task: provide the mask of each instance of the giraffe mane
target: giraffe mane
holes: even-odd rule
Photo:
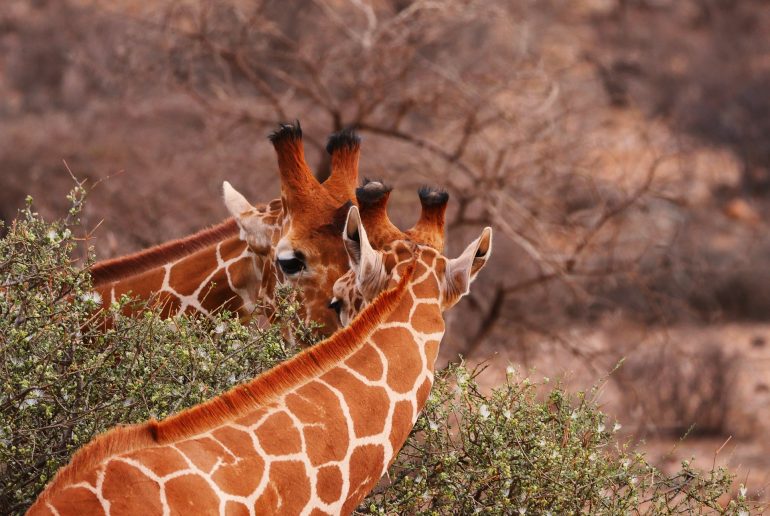
[[[79,473],[90,470],[111,456],[128,453],[148,447],[165,445],[194,436],[246,414],[273,401],[291,389],[323,374],[361,348],[376,329],[397,307],[406,291],[416,266],[414,259],[406,269],[397,286],[378,295],[373,302],[358,314],[349,325],[321,342],[301,352],[290,359],[261,374],[251,381],[234,387],[219,396],[171,416],[162,421],[152,419],[143,423],[116,427],[94,438],[75,453],[69,463],[59,470],[35,503],[42,503],[63,488],[71,484]]]
[[[239,235],[239,228],[234,218],[229,218],[221,223],[186,237],[174,240],[125,256],[101,261],[94,264],[90,270],[94,286],[97,286],[122,279],[186,256],[194,252],[211,246],[228,237]]]

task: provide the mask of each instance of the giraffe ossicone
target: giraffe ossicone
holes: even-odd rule
[[[196,514],[350,514],[378,482],[406,440],[427,399],[432,385],[434,365],[444,330],[442,311],[458,301],[491,254],[492,233],[489,227],[457,258],[449,260],[434,248],[406,240],[395,242],[385,251],[374,251],[355,206],[347,214],[343,238],[348,253],[381,253],[384,276],[380,291],[343,330],[251,381],[209,401],[164,420],[114,429],[83,447],[47,487],[30,510],[30,514]],[[359,258],[351,274],[365,274],[362,264],[372,263]]]

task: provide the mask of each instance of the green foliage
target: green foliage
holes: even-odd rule
[[[617,439],[618,426],[599,411],[593,392],[570,394],[555,384],[535,385],[509,368],[506,383],[487,395],[480,393],[475,379],[479,371],[470,371],[462,364],[450,366],[438,374],[429,400],[408,441],[389,471],[387,484],[371,495],[359,509],[361,514],[637,514],[748,514],[744,494],[724,508],[716,501],[730,490],[733,477],[722,468],[703,473],[693,470],[686,462],[675,475],[664,475],[648,463],[642,454]]]
[[[78,202],[67,221],[51,225],[44,223],[28,205],[0,244],[0,435],[0,513],[19,512],[29,505],[59,467],[66,464],[74,451],[97,434],[119,423],[131,423],[165,416],[205,400],[256,375],[297,352],[283,337],[284,328],[295,330],[295,342],[309,339],[313,328],[301,323],[296,299],[290,290],[280,290],[278,322],[263,330],[243,325],[228,312],[209,318],[182,316],[164,321],[150,305],[138,305],[140,317],[126,317],[119,314],[128,303],[136,303],[126,297],[113,305],[106,314],[95,311],[101,302],[91,288],[89,275],[70,261],[75,245],[69,225],[76,222]]]
[[[28,205],[0,243],[0,507],[3,513],[21,513],[77,448],[113,425],[162,417],[207,399],[293,355],[298,349],[286,343],[284,334],[292,334],[295,342],[313,342],[313,326],[302,324],[294,291],[280,289],[277,322],[265,329],[242,325],[231,314],[221,313],[210,319],[182,316],[163,321],[151,305],[139,305],[139,318],[120,315],[131,299],[121,299],[105,313],[100,313],[88,274],[70,260],[76,245],[72,233],[84,195],[77,187],[70,196],[74,207],[65,221],[47,225]],[[538,387],[510,373],[507,383],[486,396],[480,393],[474,380],[476,373],[460,365],[439,372],[431,397],[408,442],[389,472],[389,483],[378,488],[358,510],[364,514],[547,514],[590,513],[603,514],[704,512],[741,514],[747,502],[741,497],[722,509],[715,500],[728,491],[733,478],[721,468],[702,475],[684,464],[680,473],[667,477],[650,466],[642,455],[618,441],[589,392],[571,395],[557,386],[548,386],[546,397],[538,397]]]

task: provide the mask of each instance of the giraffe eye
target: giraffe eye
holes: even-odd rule
[[[341,300],[337,298],[333,298],[329,304],[328,307],[333,310],[335,311],[338,316],[341,314],[342,304]]]
[[[277,260],[278,265],[285,275],[293,275],[298,273],[305,269],[306,267],[302,254],[297,252],[293,256],[284,258],[278,257]]]

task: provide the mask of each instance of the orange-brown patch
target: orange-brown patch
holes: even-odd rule
[[[243,504],[236,502],[228,501],[225,506],[225,516],[247,516],[250,514],[248,508]]]
[[[421,278],[425,274],[428,272],[428,268],[422,259],[416,261],[416,264],[414,273],[414,277],[417,278]]]
[[[425,343],[425,352],[428,369],[432,372],[435,366],[435,362],[437,358],[440,342],[435,340],[431,340]]]
[[[274,272],[273,265],[270,260],[264,260],[261,272],[261,280],[260,293],[269,297],[271,297],[275,289],[277,278],[276,274],[281,273],[280,269],[275,270],[275,274]]]
[[[339,467],[333,465],[323,467],[318,470],[317,483],[317,492],[320,499],[324,502],[328,504],[332,503],[338,500],[342,494],[342,475]]]
[[[405,262],[410,261],[413,255],[413,243],[409,242],[405,240],[402,240],[395,243],[393,247],[394,251],[396,254],[398,262]],[[419,278],[419,272],[415,271],[415,276]]]
[[[78,482],[85,482],[93,486],[96,486],[98,479],[99,474],[103,468],[94,468],[78,476]]]
[[[406,440],[413,426],[412,416],[413,412],[412,403],[406,400],[402,400],[397,403],[394,410],[391,432],[389,438],[394,451],[394,454],[391,460],[395,459],[396,454]]]
[[[256,514],[278,514],[278,508],[281,502],[281,498],[275,485],[268,484],[262,494],[255,502],[255,508]]]
[[[161,307],[161,317],[165,318],[177,313],[181,307],[181,301],[176,297],[166,292],[162,292],[154,296],[155,301],[155,306]]]
[[[383,372],[383,365],[380,357],[376,350],[370,345],[365,345],[360,350],[355,353],[345,362],[349,367],[370,380],[375,381],[379,380],[382,376]]]
[[[444,277],[444,276],[446,269],[447,260],[444,258],[438,259],[438,257],[435,261],[434,268],[438,278]]]
[[[331,516],[330,513],[327,513],[319,509],[315,508],[311,511],[310,516]]]
[[[230,264],[226,269],[233,287],[237,289],[246,290],[255,294],[260,285],[258,275],[260,274],[256,267],[255,259],[251,256],[247,256]]]
[[[52,504],[56,509],[59,515],[64,516],[80,516],[84,514],[93,515],[101,515],[105,514],[100,502],[94,493],[82,487],[66,489]],[[36,510],[28,512],[28,516],[35,516],[45,514],[52,514],[50,510],[42,504],[38,504],[33,508]]]
[[[161,268],[159,269],[153,269],[129,278],[123,281],[109,285],[108,294],[109,296],[114,285],[115,298],[119,299],[122,295],[127,294],[137,297],[148,298],[162,286],[165,274],[165,270]]]
[[[198,476],[192,475],[185,475],[169,480],[165,485],[165,491],[167,499],[172,515],[211,514],[217,514],[219,511],[219,499],[216,493],[204,479]]]
[[[394,269],[397,263],[397,258],[395,254],[389,253],[385,255],[383,262],[385,270],[389,273]]]
[[[437,299],[439,291],[438,282],[434,274],[430,274],[424,279],[418,283],[412,284],[412,291],[417,298],[428,299]]]
[[[303,427],[309,459],[314,466],[331,461],[340,461],[346,456],[349,437],[345,417],[340,407],[337,397],[325,386],[317,382],[311,382],[297,390],[295,394],[289,394],[286,398],[286,406],[304,425],[314,425]],[[330,440],[330,435],[335,437]]]
[[[142,513],[148,515],[162,514],[162,509],[159,484],[145,475],[137,468],[119,460],[112,460],[107,464],[102,489],[102,495],[110,504],[111,514],[132,514],[136,509],[137,500],[141,500]]]
[[[216,463],[218,458],[223,457],[228,460],[232,460],[231,456],[228,454],[222,446],[212,439],[207,437],[188,440],[176,444],[177,448],[199,469],[206,472],[210,472]]]
[[[232,239],[222,242],[219,246],[219,254],[223,262],[235,257],[239,255],[243,252],[247,245],[247,243],[242,240],[238,239]]]
[[[200,278],[207,278],[218,266],[216,256],[213,248],[199,251],[192,256],[176,264],[171,268],[169,280],[170,286],[178,293],[186,296],[194,293],[200,285]],[[208,288],[207,286],[202,289],[204,293]]]
[[[432,304],[420,303],[415,310],[411,322],[414,329],[420,332],[427,333],[432,333],[442,331],[444,330],[444,322],[440,311],[437,305]]]
[[[212,310],[224,306],[229,310],[235,310],[241,306],[241,299],[230,289],[226,271],[224,268],[216,271],[207,283],[202,288],[198,294],[198,299],[201,304]]]
[[[272,455],[283,455],[301,452],[301,437],[299,431],[294,425],[293,421],[286,412],[278,412],[268,417],[263,424],[261,424],[255,432],[265,452]]]
[[[228,464],[221,465],[211,477],[214,482],[224,491],[239,496],[247,496],[255,490],[264,474],[265,466],[264,460],[254,452],[249,457],[242,457],[238,460]]]
[[[345,514],[352,512],[359,504],[377,483],[384,465],[384,448],[380,445],[363,445],[355,449],[352,454],[350,461],[350,486],[347,498],[341,512]]]
[[[243,426],[249,427],[258,423],[262,420],[267,413],[267,406],[256,410],[247,415],[240,418],[236,420],[236,424]]]
[[[286,406],[304,425],[303,431],[310,461],[315,466],[327,462],[343,460],[348,450],[348,425],[338,399],[329,388],[318,382],[310,382],[286,397]],[[335,436],[331,440],[328,436]]]
[[[388,365],[387,382],[390,387],[400,393],[410,392],[422,370],[422,358],[411,333],[404,328],[387,328],[378,331],[373,335],[372,340],[377,343],[380,350],[385,354]]]
[[[422,410],[428,398],[432,386],[432,382],[426,378],[418,389],[416,397],[417,401],[417,406],[418,412]]]
[[[409,299],[405,298],[394,311],[389,319],[392,322],[409,323],[410,319],[411,309],[414,302]]]
[[[252,442],[250,434],[244,431],[227,426],[216,429],[212,433],[213,437],[218,441],[237,457],[248,457],[257,453]],[[224,458],[227,460],[230,456],[228,453]]]
[[[389,405],[389,398],[384,388],[368,386],[346,371],[340,368],[334,368],[320,378],[336,388],[343,394],[353,421],[354,431],[357,437],[362,437],[379,434],[383,431]]]
[[[420,259],[428,268],[433,268],[434,264],[436,261],[437,254],[433,251],[427,250],[423,250],[421,254]]]
[[[177,471],[188,468],[187,464],[179,453],[172,448],[166,447],[153,447],[125,455],[126,458],[135,460],[152,471],[158,476],[162,477]]]
[[[288,515],[299,514],[308,502],[310,498],[310,485],[309,478],[303,464],[297,461],[280,461],[271,464],[269,472],[270,482],[266,491],[255,503],[255,510],[257,514],[275,514]]]

